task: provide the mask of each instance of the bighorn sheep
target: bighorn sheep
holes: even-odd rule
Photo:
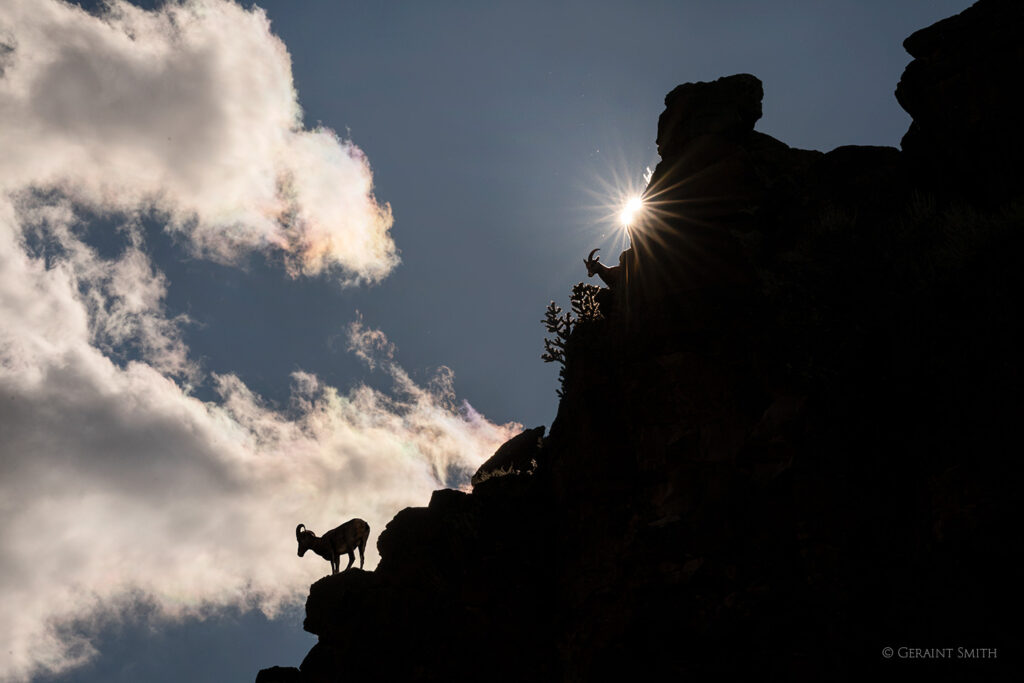
[[[353,565],[355,557],[354,552],[358,548],[360,559],[360,568],[363,567],[365,546],[369,535],[369,525],[364,520],[355,518],[327,532],[321,537],[317,537],[314,532],[305,529],[304,524],[299,524],[296,528],[296,535],[298,543],[298,556],[302,557],[307,550],[311,550],[331,563],[332,575],[339,573],[340,557],[343,553],[348,553],[349,561],[346,571]]]
[[[600,249],[593,249],[584,261],[584,263],[587,269],[588,277],[592,277],[596,274],[611,288],[618,284],[621,266],[616,266],[610,267],[600,263],[600,257],[594,255]]]

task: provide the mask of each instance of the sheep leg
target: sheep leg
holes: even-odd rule
[[[349,560],[348,566],[346,567],[346,571],[351,568],[352,564],[353,564],[355,559],[355,555],[353,550],[349,550],[348,552]]]

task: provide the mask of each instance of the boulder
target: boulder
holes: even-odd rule
[[[511,439],[498,448],[496,452],[486,461],[481,465],[472,477],[471,482],[474,487],[492,478],[514,474],[530,473],[535,470],[542,460],[543,440],[545,427],[541,426],[532,429],[526,430]]]

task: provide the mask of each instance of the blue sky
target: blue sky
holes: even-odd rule
[[[0,65],[0,154],[0,207],[8,260],[0,261],[0,304],[10,327],[1,338],[0,490],[9,502],[0,531],[1,596],[21,614],[0,624],[6,642],[17,642],[4,675],[63,681],[249,680],[265,665],[298,665],[314,638],[301,632],[301,599],[327,563],[294,556],[293,528],[301,520],[317,531],[357,514],[372,521],[371,546],[382,525],[404,505],[423,504],[448,473],[472,470],[515,425],[549,425],[556,411],[557,368],[541,363],[543,309],[586,275],[581,259],[596,246],[612,261],[619,234],[609,215],[621,189],[657,163],[654,141],[664,95],[679,83],[748,72],[765,82],[764,115],[756,128],[796,147],[826,150],[845,144],[897,145],[910,122],[891,94],[908,59],[900,44],[910,32],[964,9],[964,2],[633,2],[477,3],[265,2],[270,33],[253,24],[236,40],[251,13],[224,11],[222,0],[203,0],[179,17],[178,31],[126,9],[103,25],[54,1],[0,0],[0,42],[11,46]],[[295,206],[336,240],[321,269],[311,260],[321,251],[282,242],[275,220],[253,207],[267,197],[236,180],[265,161],[259,145],[285,135],[287,172],[296,178]],[[63,514],[85,520],[71,532],[57,527],[64,559],[21,532],[28,517],[44,528]],[[272,126],[289,114],[288,76],[294,83],[303,129],[291,137]],[[117,554],[155,525],[169,535],[166,546]],[[330,221],[388,205],[394,224],[370,216],[345,232]],[[223,557],[216,537],[244,527],[240,542]],[[79,50],[62,71],[33,66],[71,53]],[[87,595],[70,612],[56,598]],[[323,177],[332,179],[327,198],[314,191]],[[387,261],[387,239],[392,240],[401,263]],[[342,142],[317,133],[318,125],[336,131]],[[209,66],[220,58],[237,60],[230,69]],[[236,190],[249,204],[226,206]],[[216,13],[221,40],[208,37]],[[429,392],[447,377],[452,391]],[[360,185],[372,171],[372,197]]]

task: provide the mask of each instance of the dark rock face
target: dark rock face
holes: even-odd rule
[[[895,90],[898,102],[915,118],[902,142],[903,150],[923,178],[943,191],[968,192],[976,197],[989,197],[1020,190],[1024,183],[1024,171],[1020,163],[1024,148],[1024,131],[1020,124],[1019,107],[1011,102],[1020,83],[1019,68],[1024,59],[1024,43],[1019,30],[1024,20],[1024,4],[1013,0],[987,0],[975,4],[960,14],[918,31],[905,40],[904,47],[915,58],[908,66]]]
[[[747,75],[682,86],[671,93],[659,125],[660,163],[647,192],[659,203],[634,234],[634,245],[604,319],[578,324],[567,342],[564,397],[547,438],[539,427],[509,441],[480,470],[473,493],[436,491],[427,507],[400,511],[377,540],[382,560],[376,572],[350,571],[320,580],[310,590],[305,628],[320,637],[295,680],[663,680],[745,678],[810,681],[904,675],[907,662],[884,659],[882,648],[991,648],[1010,653],[1011,520],[1017,496],[1011,475],[1024,408],[1023,319],[1024,189],[1012,183],[939,193],[933,165],[950,153],[988,170],[1004,163],[1005,148],[971,145],[991,115],[994,131],[1012,104],[997,88],[969,126],[928,95],[914,62],[900,83],[915,121],[908,148],[840,147],[826,154],[795,149],[751,129],[760,112],[761,83]],[[978,34],[1020,34],[1024,24],[1012,3],[984,0],[966,12],[910,37],[908,50],[969,82]],[[997,678],[996,660],[915,661],[914,675],[983,680]],[[1016,83],[1024,62],[1012,49],[977,82]],[[958,143],[939,146],[930,134],[956,129]]]
[[[757,135],[752,128],[761,115],[762,84],[756,77],[742,73],[711,82],[680,85],[665,97],[666,108],[658,122],[658,147],[662,160],[655,169],[644,198],[648,208],[644,222],[633,231],[634,262],[627,275],[634,295],[628,306],[647,305],[667,312],[666,302],[679,300],[681,293],[700,288],[745,285],[752,279],[733,234],[720,226],[742,229],[750,223],[761,189],[750,147]]]

